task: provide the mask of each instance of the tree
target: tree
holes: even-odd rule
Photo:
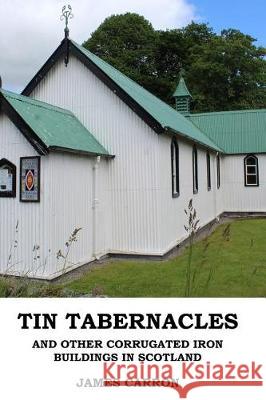
[[[151,24],[142,16],[132,13],[127,13],[123,15],[114,15],[106,19],[84,44],[86,48],[102,58],[163,100],[173,105],[172,95],[177,84],[181,67],[185,70],[186,81],[194,100],[193,105],[195,111],[215,111],[235,109],[266,107],[266,62],[265,58],[266,49],[255,45],[255,39],[234,29],[223,30],[220,35],[216,34],[208,24],[198,24],[193,22],[184,28],[178,29],[155,31]]]
[[[107,18],[83,45],[88,49],[142,85],[149,88],[149,83],[154,76],[154,51],[157,38],[157,34],[150,22],[140,15],[133,13],[127,13],[123,15],[113,15]]]
[[[156,77],[151,88],[151,91],[163,100],[171,104],[173,99],[172,98],[179,76],[179,73],[182,66],[185,55],[185,51],[182,34],[179,30],[175,29],[175,30],[158,31],[158,35],[154,55],[155,71]]]
[[[196,24],[194,21],[185,28],[168,30],[159,32],[155,53],[155,64],[158,77],[161,86],[156,90],[155,84],[153,92],[169,104],[173,104],[172,95],[176,87],[178,81],[181,68],[188,72],[191,68],[192,58],[193,54],[199,54],[203,46],[207,46],[210,41],[214,36],[213,30],[205,24]]]
[[[265,81],[266,63],[264,59],[266,52],[265,48],[254,46],[255,39],[236,30],[231,29],[222,31],[221,35],[217,35],[213,36],[207,45],[201,46],[191,54],[191,63],[187,72],[187,76],[190,89],[194,96],[195,104],[195,111],[209,111],[230,110],[261,107],[266,107],[266,94],[263,85]]]

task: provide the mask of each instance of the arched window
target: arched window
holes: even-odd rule
[[[220,157],[219,152],[216,157],[217,167],[217,189],[221,188],[220,187],[221,181],[221,177],[220,162]]]
[[[16,197],[16,166],[6,159],[4,159],[4,158],[0,160],[0,197]]]
[[[193,147],[192,155],[193,173],[193,192],[194,194],[198,193],[198,155],[196,146]]]
[[[258,160],[256,156],[254,155],[247,155],[244,160],[244,168],[245,182],[245,186],[259,186],[259,177]]]
[[[171,166],[172,186],[172,197],[178,197],[180,192],[179,183],[179,148],[176,139],[173,139],[171,143]]]
[[[207,171],[207,188],[209,192],[211,189],[211,170],[210,155],[208,151],[206,154]]]

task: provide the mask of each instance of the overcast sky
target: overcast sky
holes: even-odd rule
[[[229,20],[231,26],[245,29],[252,19],[254,13],[254,31],[260,24],[259,18],[264,18],[266,12],[262,12],[265,6],[264,0],[253,0],[251,11],[249,3],[244,0],[226,0],[219,2],[212,0],[84,0],[68,0],[73,7],[74,19],[70,21],[70,37],[80,43],[87,39],[90,35],[108,15],[128,12],[136,12],[144,16],[152,23],[155,28],[164,28],[183,27],[193,20],[208,22],[215,28],[228,27]],[[60,20],[62,6],[67,4],[67,0],[0,0],[0,25],[1,29],[0,42],[0,72],[3,82],[3,87],[10,90],[21,91],[58,45],[63,37],[64,24]],[[256,7],[256,3],[261,4],[261,11]],[[243,27],[240,22],[246,23]],[[263,21],[261,25],[266,26]],[[239,7],[235,7],[240,2]]]

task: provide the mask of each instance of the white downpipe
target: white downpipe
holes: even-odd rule
[[[218,218],[217,201],[218,190],[217,183],[217,159],[219,155],[219,152],[216,152],[215,158],[214,169],[214,173],[215,179],[213,179],[215,185],[214,188],[214,209],[215,217],[218,222],[219,218]]]
[[[100,155],[96,157],[93,169],[93,190],[92,211],[93,221],[92,226],[92,241],[93,257],[97,259],[98,241],[98,209],[99,205],[98,180],[98,174],[99,166],[101,159]]]

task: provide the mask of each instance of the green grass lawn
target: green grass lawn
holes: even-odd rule
[[[266,297],[266,219],[250,219],[231,222],[229,231],[226,225],[222,225],[206,239],[194,245],[191,265],[193,282],[191,296],[208,297]],[[94,268],[80,279],[66,284],[68,288],[78,293],[86,293],[97,287],[102,288],[103,293],[111,297],[179,297],[184,296],[186,283],[186,271],[188,264],[188,255],[189,251],[187,248],[182,255],[172,260],[160,262],[156,261],[141,262],[137,261],[113,261],[103,266]]]
[[[193,246],[191,269],[191,297],[266,297],[266,219],[248,219],[231,222],[228,229],[228,224],[221,225],[207,238]],[[137,261],[123,261],[117,260],[109,262],[100,266],[94,267],[78,279],[59,285],[38,285],[34,291],[30,285],[32,295],[57,296],[67,292],[77,295],[87,294],[93,291],[112,297],[182,297],[185,293],[189,249],[187,249],[179,257],[164,262],[152,261],[141,262]],[[22,291],[22,296],[26,294]]]

